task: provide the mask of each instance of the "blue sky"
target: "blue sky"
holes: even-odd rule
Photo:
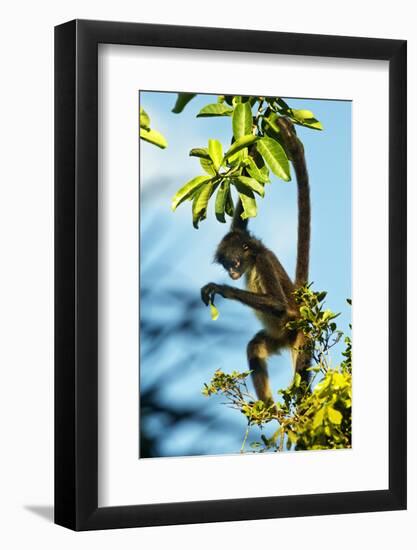
[[[140,102],[151,118],[151,126],[165,135],[169,146],[165,151],[140,141],[141,289],[153,288],[152,297],[146,297],[146,316],[161,322],[179,315],[178,306],[173,310],[166,297],[179,288],[198,298],[200,286],[210,281],[233,284],[221,267],[211,262],[217,244],[228,229],[228,225],[218,223],[211,209],[197,231],[192,227],[190,203],[182,204],[174,214],[170,208],[171,198],[184,183],[202,172],[198,160],[189,156],[189,149],[206,145],[209,138],[217,138],[227,150],[231,137],[231,117],[195,118],[202,106],[216,101],[216,96],[198,95],[180,115],[171,113],[177,95],[172,93],[140,92]],[[351,102],[343,101],[285,98],[291,107],[311,109],[324,126],[323,132],[297,127],[297,133],[304,144],[310,178],[312,209],[312,231],[310,277],[315,289],[328,291],[327,307],[342,314],[337,323],[343,331],[348,329],[350,312],[345,299],[351,296]],[[148,387],[159,374],[162,378],[177,354],[188,364],[187,374],[181,372],[157,394],[162,403],[191,403],[200,410],[209,411],[236,426],[224,434],[221,428],[201,444],[202,426],[189,423],[167,432],[162,419],[153,423],[151,432],[165,434],[160,440],[160,456],[174,456],[192,453],[197,444],[198,454],[237,453],[245,425],[244,419],[212,399],[208,400],[201,395],[201,387],[218,367],[228,371],[247,369],[245,344],[261,328],[259,322],[250,310],[240,304],[218,298],[216,303],[221,315],[216,322],[211,321],[209,311],[201,304],[195,321],[203,327],[215,322],[217,333],[230,326],[237,335],[228,337],[220,344],[215,342],[209,330],[201,330],[198,345],[204,349],[197,354],[185,352],[197,344],[183,335],[179,339],[173,334],[159,344],[158,359],[152,360],[152,352],[145,357],[143,350],[148,343],[141,337],[141,389]],[[297,192],[295,178],[287,183],[274,177],[263,199],[258,199],[258,217],[250,220],[250,230],[275,252],[292,278],[295,268],[297,217]],[[292,375],[290,356],[286,352],[270,360],[270,378],[275,392],[289,384]],[[337,361],[341,358],[336,352],[333,359]],[[145,306],[142,299],[141,312]]]

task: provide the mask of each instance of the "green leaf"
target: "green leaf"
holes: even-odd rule
[[[296,444],[298,439],[296,433],[291,430],[288,430],[287,433],[288,438],[291,442],[292,444]]]
[[[266,166],[261,156],[258,153],[255,158],[255,159],[250,156],[247,157],[247,165],[246,169],[250,176],[262,183],[269,183],[270,181],[268,168]]]
[[[205,172],[214,177],[217,173],[213,165],[213,162],[210,156],[207,148],[192,148],[189,154],[190,156],[199,158],[200,164]]]
[[[208,152],[207,148],[194,148],[190,150],[189,155],[189,156],[193,157],[204,158],[210,160],[210,156]]]
[[[232,168],[238,168],[243,163],[247,156],[247,149],[245,148],[227,158],[227,165]]]
[[[272,134],[273,136],[281,134],[280,133],[280,129],[278,125],[277,127],[276,120],[279,116],[275,114],[277,113],[271,113],[268,117],[264,117],[263,120],[264,125],[266,125],[266,130],[268,130],[268,128],[272,129]]]
[[[140,128],[140,138],[159,147],[163,149],[167,147],[167,142],[164,136],[160,133],[155,130],[150,129],[148,131],[144,128]]]
[[[301,382],[301,376],[299,372],[297,372],[294,374],[293,385],[298,388],[300,386]]]
[[[227,199],[230,188],[230,184],[225,180],[223,180],[217,192],[215,206],[215,214],[218,221],[225,224],[225,212]]]
[[[226,153],[224,157],[224,161],[225,160],[239,151],[243,149],[248,147],[253,144],[258,140],[257,136],[253,135],[245,135],[238,139],[234,142]]]
[[[203,186],[204,184],[208,182],[211,178],[207,176],[197,176],[188,182],[182,187],[176,193],[172,200],[172,208],[173,212],[182,202],[192,197],[196,190]]]
[[[230,184],[228,190],[227,194],[226,199],[225,211],[228,216],[233,217],[234,213],[234,205],[231,193]]]
[[[330,406],[328,407],[327,408],[327,412],[329,420],[332,424],[337,424],[337,425],[341,424],[342,418],[343,418],[341,413],[337,410]]]
[[[256,217],[257,213],[257,208],[256,201],[254,197],[253,193],[245,192],[239,192],[239,196],[242,202],[243,210],[244,210],[240,217],[243,219],[247,219],[251,217]]]
[[[242,176],[237,176],[237,180],[243,185],[251,189],[255,192],[263,198],[265,193],[264,186],[255,179],[250,177]]]
[[[327,309],[323,312],[323,320],[326,321],[334,319],[340,316],[340,313],[334,314],[331,310]]]
[[[291,118],[295,124],[298,124],[312,129],[323,130],[323,125],[315,118],[313,113],[308,110],[304,110],[290,109],[289,113]]]
[[[234,180],[233,182],[237,190],[242,203],[243,211],[241,215],[241,219],[246,219],[252,217],[256,217],[257,213],[257,207],[255,198],[252,190],[245,186],[241,184],[238,180]]]
[[[326,297],[327,296],[327,292],[323,291],[317,294],[317,300],[318,302],[322,302]]]
[[[280,109],[287,112],[291,110],[290,109],[287,103],[281,98],[276,98],[276,101],[279,106]]]
[[[344,376],[340,373],[338,372],[334,372],[332,376],[332,386],[334,390],[337,390],[346,385],[346,380]]]
[[[285,181],[291,181],[290,173],[289,162],[284,150],[278,142],[271,138],[266,136],[257,141],[257,151],[261,154],[273,173]]]
[[[142,128],[146,130],[149,130],[150,128],[150,118],[149,116],[141,106],[140,111],[140,128]]]
[[[197,230],[199,222],[206,218],[206,213],[209,200],[215,188],[212,180],[206,184],[202,186],[198,193],[194,197],[192,208],[193,221],[193,225]]]
[[[200,164],[204,170],[206,172],[212,176],[215,176],[217,173],[213,165],[211,158],[208,159],[204,158],[200,158]]]
[[[221,143],[218,140],[214,139],[209,139],[208,144],[208,151],[211,158],[213,162],[214,168],[215,168],[217,172],[222,162],[223,158],[223,152]]]
[[[197,94],[193,93],[178,93],[176,102],[174,107],[172,110],[172,112],[177,114],[182,112],[185,107]]]
[[[291,109],[291,112],[292,116],[298,120],[302,121],[306,119],[314,118],[314,114],[310,111],[309,110],[305,110]]]
[[[313,421],[313,426],[312,424],[313,429],[316,429],[323,424],[324,418],[324,407],[323,407],[319,409],[319,410],[315,415]]]
[[[210,307],[211,317],[213,321],[217,320],[219,316],[219,312],[217,308],[216,308],[212,302],[210,302]]]
[[[226,105],[222,103],[217,103],[213,104],[209,104],[202,108],[196,117],[203,117],[224,116],[229,116],[233,113],[233,109],[230,108]]]
[[[322,123],[313,117],[312,119],[307,119],[302,122],[298,122],[294,121],[295,123],[308,128],[318,130],[322,130],[324,129]]]
[[[252,113],[251,108],[249,102],[243,103],[238,103],[235,107],[232,120],[233,132],[234,138],[237,140],[243,136],[251,134],[252,130]]]

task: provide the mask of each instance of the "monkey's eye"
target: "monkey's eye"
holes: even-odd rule
[[[242,246],[243,250],[246,250],[244,251],[248,250],[249,247],[248,244],[244,243]]]

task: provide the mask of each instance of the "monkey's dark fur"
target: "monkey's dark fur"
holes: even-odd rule
[[[247,350],[249,366],[258,398],[268,404],[273,403],[273,395],[270,387],[266,360],[272,354],[278,353],[284,348],[290,348],[292,355],[295,372],[299,372],[304,380],[308,380],[310,374],[306,370],[310,363],[310,359],[305,351],[300,351],[306,341],[302,332],[286,329],[286,323],[299,317],[299,311],[293,295],[294,290],[308,281],[310,237],[310,198],[308,176],[303,147],[296,135],[292,123],[287,119],[283,117],[277,119],[284,148],[293,165],[296,174],[298,191],[298,237],[295,282],[292,281],[274,253],[248,232],[247,225],[248,221],[241,218],[243,208],[240,200],[236,207],[230,232],[220,242],[215,255],[215,261],[221,264],[228,272],[230,277],[235,280],[245,275],[247,291],[227,285],[209,283],[201,289],[202,300],[207,306],[217,293],[225,298],[236,300],[252,308],[264,327],[249,343]]]

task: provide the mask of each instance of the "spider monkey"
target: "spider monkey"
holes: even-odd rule
[[[286,328],[287,322],[299,318],[299,311],[293,295],[294,290],[308,281],[310,239],[310,223],[311,213],[309,183],[303,145],[297,137],[293,126],[289,119],[280,116],[277,120],[283,145],[292,163],[296,174],[298,192],[298,238],[295,282],[293,282],[274,253],[259,240],[250,234],[247,228],[248,220],[241,218],[243,207],[241,201],[237,203],[230,231],[219,244],[215,254],[215,262],[221,264],[232,279],[236,280],[245,275],[247,291],[227,285],[208,283],[201,290],[202,301],[207,305],[213,300],[216,293],[227,299],[236,300],[252,308],[265,328],[256,334],[247,346],[247,354],[253,382],[258,399],[269,405],[274,403],[268,375],[267,360],[270,355],[279,353],[283,348],[290,348],[294,370],[299,373],[304,380],[308,382],[310,361],[307,353],[300,350],[305,342],[302,332]]]

